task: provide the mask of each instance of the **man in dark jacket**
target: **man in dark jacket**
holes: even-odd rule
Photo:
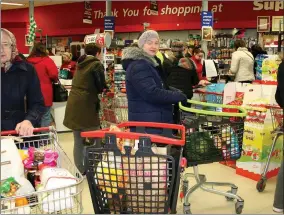
[[[145,31],[140,37],[138,42],[139,48],[133,47],[127,48],[123,51],[122,62],[123,67],[126,71],[126,86],[128,102],[128,111],[129,121],[136,121],[168,123],[173,123],[172,104],[186,100],[186,96],[182,93],[175,91],[167,90],[157,68],[159,65],[156,60],[155,56],[159,48],[159,37],[156,31]]]
[[[167,81],[170,87],[173,87],[182,91],[187,97],[187,99],[191,99],[193,96],[193,87],[197,85],[201,85],[205,86],[210,83],[209,82],[205,80],[199,80],[196,70],[194,62],[189,58],[184,57],[186,58],[181,58],[179,61],[178,66],[173,66],[170,70],[168,76]],[[179,109],[178,105],[175,105],[174,112],[174,119],[175,123],[179,123]]]
[[[277,181],[274,199],[273,210],[278,213],[283,213],[283,207],[284,209],[283,200],[283,170],[284,172],[283,165],[283,161],[282,159],[281,167],[279,171]],[[277,102],[282,109],[284,108],[284,62],[282,59],[282,62],[279,67],[277,79],[278,83],[277,89],[275,97]]]
[[[45,110],[43,97],[41,92],[39,79],[33,66],[22,60],[18,55],[18,51],[16,47],[16,39],[12,33],[5,29],[1,28],[1,94],[1,131],[10,130],[15,130],[22,136],[28,136],[32,135],[34,127],[39,125],[41,117]]]

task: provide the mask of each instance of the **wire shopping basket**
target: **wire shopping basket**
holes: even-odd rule
[[[107,93],[102,95],[101,102],[101,109],[102,109],[101,113],[101,117],[102,127],[106,128],[110,126],[112,124],[116,124],[127,121],[128,119],[128,103],[126,95],[124,94]]]
[[[279,107],[270,107],[270,111],[272,120],[272,125],[274,130],[276,130],[278,128],[282,130],[283,130],[283,109]]]
[[[236,160],[240,158],[242,151],[242,147],[244,127],[244,120],[246,116],[246,110],[237,106],[225,105],[206,103],[190,100],[187,101],[193,107],[189,108],[180,104],[181,116],[181,122],[186,128],[186,142],[183,155],[187,160],[189,166],[208,163],[231,160]],[[235,109],[239,110],[239,113],[219,112],[195,108],[196,104],[198,106],[214,108],[220,108]]]
[[[12,135],[18,136],[16,131],[5,131],[1,132],[1,139],[6,138],[13,138],[18,149],[26,149],[32,147],[38,148],[42,150],[51,150],[58,153],[59,156],[57,160],[57,167],[63,168],[69,171],[76,179],[76,184],[60,186],[60,188],[52,189],[43,188],[45,190],[36,191],[23,195],[13,196],[5,198],[1,198],[1,214],[80,214],[83,210],[82,203],[83,177],[71,161],[58,143],[57,132],[53,127],[42,128],[34,129],[34,135],[30,137],[13,137]],[[23,206],[17,206],[16,202],[23,201],[24,198],[28,202]]]
[[[82,137],[95,138],[98,140],[105,139],[105,145],[99,148],[91,147],[87,148],[86,165],[87,163],[87,177],[92,198],[94,210],[96,214],[124,213],[161,214],[167,213],[171,210],[175,211],[179,187],[179,177],[180,170],[178,166],[181,156],[184,143],[184,127],[180,125],[173,125],[157,123],[128,122],[117,125],[121,128],[132,127],[138,128],[139,132],[144,128],[148,127],[161,129],[162,133],[167,130],[172,134],[172,129],[181,131],[181,139],[176,139],[142,133],[126,132],[111,132],[107,130],[87,132],[82,133]],[[176,146],[181,148],[177,158],[168,155],[166,147],[160,147],[152,146],[152,143]],[[121,140],[125,141],[124,145],[118,145]]]

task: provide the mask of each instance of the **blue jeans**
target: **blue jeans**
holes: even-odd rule
[[[51,114],[51,107],[46,107],[46,111],[43,115],[41,121],[41,127],[48,127],[50,126],[52,121]]]

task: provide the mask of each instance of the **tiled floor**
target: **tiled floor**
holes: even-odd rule
[[[259,194],[255,187],[257,183],[254,181],[235,174],[235,170],[217,163],[212,164],[203,165],[200,166],[200,173],[206,174],[208,181],[229,182],[235,183],[239,187],[238,194],[245,200],[245,204],[243,214],[273,214],[272,206],[276,181],[276,176],[268,181],[265,191]],[[224,197],[198,190],[192,194],[190,200],[192,213],[197,214],[235,214],[235,203],[226,201]],[[73,160],[73,137],[72,133],[65,133],[59,135],[60,144],[69,157]],[[94,213],[88,187],[86,180],[84,183],[83,200],[83,205],[84,209],[83,214],[92,214]],[[178,202],[178,213],[182,215],[182,204],[180,200]],[[189,168],[185,171],[192,172],[192,168]],[[193,180],[190,184],[194,184]]]

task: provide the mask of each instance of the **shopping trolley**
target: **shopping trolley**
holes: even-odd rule
[[[228,201],[232,201],[236,199],[235,210],[237,214],[241,213],[244,206],[244,200],[239,196],[237,194],[238,187],[231,183],[211,182],[207,182],[205,175],[199,174],[197,165],[230,160],[236,160],[240,158],[242,150],[242,146],[244,126],[244,120],[246,116],[246,110],[240,107],[236,106],[215,104],[199,102],[199,101],[188,100],[188,102],[191,106],[190,108],[183,106],[180,102],[181,123],[186,127],[186,142],[184,148],[183,156],[187,159],[187,165],[193,167],[194,173],[187,173],[183,176],[182,187],[181,189],[184,194],[184,214],[191,214],[189,199],[190,194],[194,192],[198,187],[205,191],[220,195],[225,196]],[[194,108],[197,106],[216,108],[237,109],[240,113],[219,112]],[[213,188],[213,186],[224,186],[231,187],[231,191],[225,192],[219,191]],[[197,184],[190,188],[188,184],[188,178],[192,176],[195,177]],[[207,187],[206,185],[212,186],[212,188]]]
[[[95,138],[95,144],[102,139],[105,141],[102,147],[91,146],[87,148],[86,162],[87,166],[87,178],[91,194],[94,210],[96,214],[129,213],[155,214],[176,213],[176,207],[180,180],[179,176],[183,167],[184,162],[181,158],[182,150],[185,140],[185,131],[184,126],[180,125],[142,122],[126,122],[116,125],[120,128],[130,128],[136,132],[111,132],[107,129],[99,131],[83,132],[81,137]],[[148,134],[144,133],[150,128],[159,130],[162,136]],[[117,146],[122,139],[127,142],[121,149]],[[173,136],[173,130],[178,130],[180,135],[179,138]],[[158,147],[153,145],[154,142]]]
[[[120,93],[118,94],[110,92],[106,92],[108,93],[103,93],[101,99],[101,123],[103,128],[106,128],[113,124],[117,124],[128,120],[128,104],[126,94]]]
[[[271,159],[273,155],[274,151],[277,141],[280,136],[283,136],[283,109],[279,107],[275,106],[266,106],[266,109],[270,109],[272,123],[272,127],[273,129],[272,133],[274,136],[272,144],[267,160],[265,167],[261,175],[261,179],[257,182],[256,188],[259,192],[263,192],[266,186],[267,179],[266,175],[268,171]],[[282,149],[282,155],[283,153],[284,146]]]
[[[52,214],[50,213],[59,214],[81,214],[83,210],[82,201],[83,180],[84,178],[70,160],[59,144],[56,130],[52,127],[45,127],[34,129],[34,135],[30,137],[18,137],[16,131],[5,131],[1,132],[1,139],[6,138],[13,138],[15,143],[19,149],[34,147],[42,149],[50,149],[58,153],[59,156],[57,160],[57,167],[63,168],[69,171],[69,172],[78,179],[75,184],[62,187],[55,189],[46,189],[42,191],[36,191],[25,195],[8,197],[6,198],[1,198],[1,206],[7,206],[11,209],[1,209],[1,214]],[[29,204],[19,207],[12,207],[18,198],[26,198]],[[27,206],[31,209],[26,210]]]

